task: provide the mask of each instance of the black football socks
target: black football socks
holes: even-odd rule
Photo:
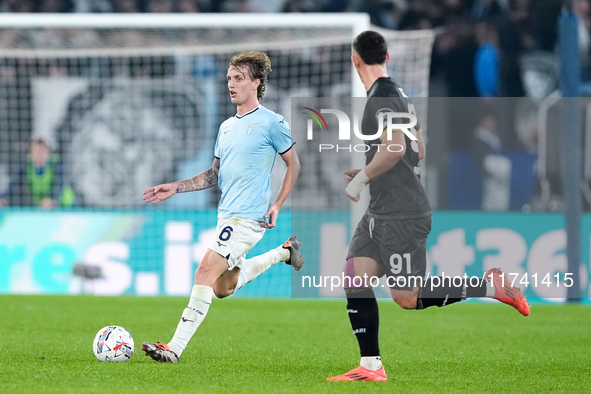
[[[354,334],[356,335],[359,345],[361,357],[370,356],[380,356],[378,339],[379,323],[379,313],[378,304],[372,288],[350,288],[345,290],[347,298],[347,310]]]
[[[440,307],[452,304],[469,298],[480,297],[485,297],[487,293],[487,286],[490,286],[490,282],[486,279],[479,278],[477,281],[471,278],[462,278],[460,283],[455,282],[449,277],[431,277],[426,280],[424,284],[419,290],[416,309],[424,309],[432,306],[436,306]]]

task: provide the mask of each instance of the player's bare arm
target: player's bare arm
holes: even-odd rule
[[[275,201],[270,207],[264,217],[269,220],[262,225],[266,228],[271,228],[275,227],[276,220],[280,209],[290,193],[298,177],[301,167],[299,159],[294,146],[289,150],[280,156],[286,164],[286,168],[281,188]]]
[[[400,130],[396,130],[392,132],[391,141],[384,137],[381,139],[381,143],[385,146],[378,150],[369,164],[365,168],[366,175],[371,179],[391,169],[403,158],[406,151],[406,143],[405,134]]]
[[[151,187],[145,190],[143,198],[146,203],[157,203],[165,200],[175,195],[173,194],[193,191],[202,190],[212,187],[218,184],[218,178],[220,163],[218,158],[215,158],[212,164],[211,168],[189,179],[160,185]]]
[[[179,193],[202,190],[207,189],[214,186],[218,184],[218,178],[220,163],[220,158],[215,158],[212,164],[211,168],[189,179],[182,181],[178,181],[174,183],[177,185],[176,192]]]
[[[426,149],[424,140],[422,136],[422,129],[419,129],[418,133],[417,134],[418,141],[417,142],[418,144],[418,148],[419,160],[423,160],[426,154]]]
[[[380,143],[384,144],[376,153],[370,163],[362,170],[350,170],[344,173],[349,184],[345,190],[346,195],[353,201],[357,202],[360,198],[359,194],[364,187],[368,184],[370,180],[394,167],[403,157],[406,151],[406,147],[405,134],[401,131],[393,131],[392,138],[389,140],[383,137]]]

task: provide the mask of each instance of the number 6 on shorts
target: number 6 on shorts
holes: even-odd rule
[[[221,241],[225,241],[229,240],[232,234],[233,229],[231,226],[227,226],[223,228],[219,236],[219,238]]]

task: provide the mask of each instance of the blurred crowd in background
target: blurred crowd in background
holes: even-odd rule
[[[458,97],[489,96],[516,97],[526,94],[520,80],[516,63],[520,54],[530,50],[555,51],[557,39],[557,22],[563,0],[224,0],[0,0],[0,12],[43,12],[66,13],[79,12],[102,13],[110,12],[135,13],[260,12],[364,12],[369,14],[374,25],[393,30],[407,30],[441,28],[442,32],[437,39],[433,56],[433,73],[441,73],[446,82],[445,96]],[[590,46],[591,0],[573,0],[573,11],[579,16],[581,24],[579,31],[582,60],[585,74],[588,74]]]
[[[441,29],[433,50],[432,76],[444,80],[444,90],[434,91],[435,95],[450,97],[498,96],[505,97],[517,97],[528,95],[520,76],[519,56],[530,51],[555,52],[558,32],[557,22],[563,0],[314,0],[67,0],[0,0],[0,12],[46,12],[61,13],[84,12],[97,13],[116,12],[128,13],[263,12],[364,12],[369,14],[374,25],[393,30]],[[573,10],[580,18],[579,38],[583,76],[589,75],[591,41],[589,32],[591,27],[591,0],[573,0]]]
[[[563,4],[563,0],[0,0],[0,12],[75,13],[224,13],[274,12],[295,13],[324,12],[364,12],[370,15],[372,24],[390,30],[438,29],[433,49],[430,74],[430,97],[481,98],[478,109],[467,110],[463,105],[448,110],[450,118],[465,120],[464,124],[447,132],[446,154],[433,153],[434,165],[450,167],[439,173],[441,185],[450,185],[448,195],[441,191],[436,206],[443,208],[479,208],[496,210],[519,209],[530,200],[536,181],[534,171],[538,142],[538,131],[534,122],[541,98],[553,94],[559,86],[558,20]],[[591,0],[572,0],[572,11],[579,16],[579,48],[583,81],[591,77]],[[27,76],[40,75],[47,77],[64,75],[86,77],[85,72],[113,73],[117,65],[69,68],[67,63],[46,65],[41,62],[36,66],[25,64]],[[153,77],[163,77],[178,72],[173,66],[179,62],[155,62],[152,58],[149,64],[138,62],[132,70],[132,77],[149,74]],[[10,85],[22,70],[22,61],[15,63],[5,59],[0,66],[0,84]],[[209,76],[215,71],[211,58],[199,66],[199,76]],[[532,101],[504,102],[504,109],[486,98],[532,98]],[[323,73],[336,80],[329,83],[337,83],[346,78],[348,70],[331,71]],[[281,77],[281,73],[292,73],[294,68],[278,66],[274,76],[281,83],[290,79]],[[478,193],[473,193],[474,185],[462,181],[471,177],[478,183],[482,182]],[[521,152],[520,156],[490,157],[505,151]],[[516,199],[511,184],[527,186]],[[487,189],[494,191],[504,190],[504,195],[487,195]],[[331,62],[329,56],[318,59],[325,66]],[[7,99],[6,120],[13,112]],[[7,135],[14,130],[14,122],[7,124]],[[468,156],[454,155],[448,152],[468,152]],[[50,46],[52,38],[48,36],[43,45]],[[300,70],[315,69],[302,63]],[[10,42],[10,35],[4,35],[2,42]],[[20,127],[30,130],[30,125],[23,123]],[[325,91],[323,84],[311,83]],[[518,168],[525,168],[524,173],[515,173]],[[464,198],[471,193],[474,197],[469,201]],[[286,91],[292,86],[278,86]],[[229,115],[220,111],[219,118]],[[518,117],[514,111],[524,110]],[[430,105],[430,111],[438,109]],[[559,183],[557,172],[555,184]]]
[[[438,77],[444,81],[445,89],[435,93],[441,96],[454,97],[494,96],[509,97],[520,97],[528,94],[520,79],[519,56],[530,51],[554,52],[557,44],[557,23],[563,0],[294,0],[0,0],[0,12],[101,13],[209,13],[232,12],[244,13],[253,12],[364,12],[370,15],[372,24],[391,30],[440,29],[433,51],[432,77]],[[572,0],[573,10],[580,18],[579,39],[584,77],[589,74],[591,41],[589,32],[591,27],[591,0]]]

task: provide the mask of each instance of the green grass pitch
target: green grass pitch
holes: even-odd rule
[[[591,392],[591,306],[534,304],[530,317],[523,317],[510,307],[497,303],[467,303],[419,311],[404,311],[391,301],[380,302],[381,320],[381,350],[389,382],[326,382],[327,377],[345,372],[358,365],[358,349],[349,325],[344,301],[232,299],[214,301],[207,317],[183,355],[180,364],[159,364],[144,356],[140,346],[143,341],[168,341],[187,302],[186,298],[167,298],[60,296],[0,296],[0,393],[133,393],[173,393],[212,392],[229,393],[322,392],[355,393],[360,392],[449,393],[500,392]],[[92,341],[99,328],[110,324],[122,325],[131,332],[135,341],[135,353],[128,363],[100,363],[92,354]]]

